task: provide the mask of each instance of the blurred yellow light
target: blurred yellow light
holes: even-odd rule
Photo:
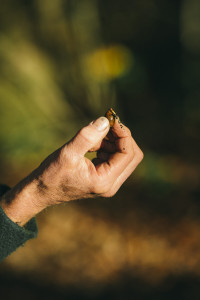
[[[120,45],[112,45],[112,46],[101,48],[90,54],[86,57],[85,64],[86,72],[93,78],[98,81],[105,81],[113,79],[121,76],[129,70],[133,62],[133,58],[132,54],[129,49],[124,46]]]

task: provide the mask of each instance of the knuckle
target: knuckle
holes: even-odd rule
[[[137,157],[139,162],[141,162],[143,160],[144,156],[144,154],[140,148],[138,150]]]
[[[67,146],[63,146],[65,147],[62,147],[60,154],[60,158],[63,160],[65,160],[65,161],[69,159],[69,150]]]
[[[127,126],[126,128],[127,134],[130,136],[132,136],[132,134],[129,128]]]
[[[92,186],[91,190],[92,194],[94,194],[98,195],[102,194],[102,190],[100,186],[96,185]]]
[[[64,165],[68,164],[66,165],[69,167],[73,165],[76,164],[77,160],[77,156],[71,151],[70,147],[69,147],[66,145],[61,149],[60,154],[60,163]]]
[[[92,194],[100,195],[101,193],[101,188],[98,186],[96,185],[92,187],[91,190]]]
[[[125,132],[127,136],[131,137],[132,135],[131,131],[128,127],[123,124],[123,129]]]
[[[99,181],[92,185],[92,193],[99,195],[105,194],[106,193],[109,191],[109,186],[104,183],[106,182],[101,181],[100,179]]]
[[[92,133],[87,127],[82,127],[84,128],[80,129],[79,134],[84,141],[88,143],[92,143],[93,138]]]
[[[134,148],[132,144],[129,149],[129,151],[127,151],[127,155],[128,157],[129,163],[133,161],[135,157],[136,153]]]
[[[106,192],[103,196],[103,197],[108,198],[114,197],[113,196],[117,193],[113,191],[110,191]]]
[[[133,147],[132,150],[130,153],[130,161],[133,161],[135,157],[135,153],[136,155],[135,150]]]
[[[84,127],[80,129],[79,134],[81,137],[86,138],[88,137],[88,131],[86,127]]]
[[[87,136],[87,128],[85,127],[81,128],[79,131],[79,135],[84,136],[84,137]]]

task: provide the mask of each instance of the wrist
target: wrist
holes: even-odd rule
[[[37,190],[37,182],[38,181],[34,180],[28,183],[26,183],[26,178],[25,180],[16,185],[15,187],[10,190],[2,197],[1,201],[1,205],[3,209],[6,214],[12,221],[20,226],[24,226],[28,221],[34,217],[41,211],[45,208],[45,207],[40,204],[39,194]]]

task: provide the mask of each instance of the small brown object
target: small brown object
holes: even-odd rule
[[[112,108],[111,108],[106,112],[105,116],[109,121],[110,127],[113,127],[115,123],[115,120],[118,118],[116,114]]]

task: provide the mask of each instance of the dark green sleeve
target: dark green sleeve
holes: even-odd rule
[[[35,218],[31,219],[24,227],[21,227],[16,224],[12,221],[8,217],[4,212],[1,206],[0,207],[0,261],[1,261],[10,254],[18,248],[18,247],[22,245],[28,240],[37,236],[38,231],[36,222]],[[0,185],[0,197],[9,189],[8,187],[4,185]]]

